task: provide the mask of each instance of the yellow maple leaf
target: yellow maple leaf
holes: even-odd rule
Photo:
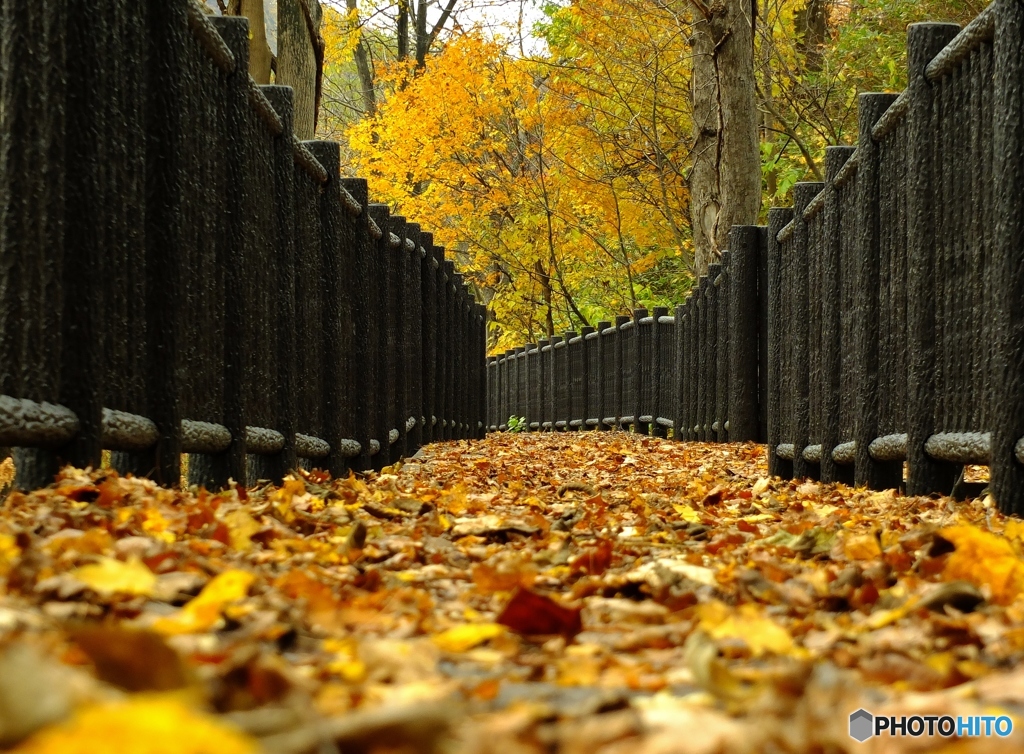
[[[503,634],[505,630],[501,625],[490,623],[482,623],[480,624],[467,624],[454,627],[432,637],[434,644],[444,651],[460,653],[474,648],[487,641]]]
[[[255,577],[250,573],[240,570],[229,570],[219,575],[207,584],[200,594],[175,613],[154,622],[154,629],[165,634],[178,634],[208,631],[217,623],[224,608],[231,603],[244,598]]]
[[[680,517],[683,520],[690,523],[700,523],[702,519],[699,513],[689,505],[681,504],[674,504],[673,508]]]
[[[120,702],[83,708],[66,722],[45,728],[12,750],[18,754],[160,754],[206,754],[211,751],[220,754],[254,754],[260,750],[255,741],[208,715],[189,708],[177,696],[162,694],[141,694]]]
[[[938,535],[952,544],[955,549],[948,557],[942,576],[947,581],[964,580],[989,589],[995,603],[1008,604],[1024,591],[1024,562],[1016,554],[1008,541],[999,536],[968,525],[962,525],[945,528],[939,531]]]
[[[733,609],[718,600],[699,606],[698,611],[700,625],[710,637],[717,640],[728,639],[739,640],[745,643],[755,658],[767,653],[788,654],[794,651],[793,639],[787,630],[760,612],[755,605],[745,604]]]
[[[844,550],[846,557],[852,560],[870,560],[881,556],[881,549],[877,538],[872,534],[853,536],[847,538],[844,542]]]
[[[224,522],[228,529],[232,548],[241,551],[251,548],[252,544],[251,537],[263,527],[247,512],[243,510],[236,510],[224,517]]]
[[[71,572],[71,576],[85,584],[94,591],[103,596],[109,596],[114,594],[151,595],[157,581],[155,574],[137,557],[132,557],[126,563],[112,558],[103,557],[96,563],[80,567]]]

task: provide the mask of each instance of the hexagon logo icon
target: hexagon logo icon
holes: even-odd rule
[[[873,736],[873,715],[862,708],[850,714],[849,721],[849,735],[854,739],[862,743]]]

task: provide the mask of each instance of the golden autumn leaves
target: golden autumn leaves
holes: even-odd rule
[[[602,751],[616,740],[641,753],[691,725],[687,740],[711,750],[759,749],[784,739],[790,751],[812,751],[837,742],[827,726],[868,698],[956,711],[1011,704],[1023,688],[1024,528],[977,500],[966,503],[766,478],[761,447],[683,444],[616,433],[501,436],[431,447],[422,459],[366,477],[332,481],[318,472],[295,476],[281,488],[188,493],[160,489],[148,481],[67,470],[52,489],[6,498],[0,518],[0,741],[13,708],[3,700],[71,689],[55,713],[11,737],[27,751],[105,750],[119,730],[158,752],[168,729],[186,727],[196,735],[175,738],[178,752],[199,752],[211,740],[223,751],[271,750],[326,729],[343,750],[373,730],[425,751],[442,735],[455,736],[461,751],[545,750]],[[34,691],[22,678],[51,678]]]

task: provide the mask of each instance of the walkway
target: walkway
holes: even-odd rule
[[[1024,527],[976,501],[965,503],[767,479],[761,446],[682,444],[620,433],[490,435],[486,440],[431,445],[411,461],[375,477],[329,482],[314,473],[276,489],[193,495],[158,489],[150,482],[68,472],[57,488],[9,497],[0,515],[0,648],[0,709],[0,735],[9,695],[50,695],[60,703],[111,698],[110,688],[93,677],[133,690],[164,690],[190,684],[221,714],[202,718],[213,725],[228,720],[250,731],[271,752],[313,751],[323,735],[348,753],[390,742],[429,752],[431,741],[451,734],[465,752],[661,752],[754,750],[773,744],[790,751],[851,748],[847,715],[862,705],[877,714],[992,714],[992,705],[1019,710],[1024,702],[1024,671],[1014,669],[1024,650],[1024,562],[1018,558]],[[128,708],[112,709],[95,730],[129,719]],[[24,682],[49,666],[56,668],[50,685]],[[976,740],[977,751],[995,751],[1008,741]],[[88,741],[88,722],[71,733],[49,732]],[[200,751],[187,736],[177,750]]]

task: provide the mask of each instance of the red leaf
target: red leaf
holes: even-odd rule
[[[613,544],[610,540],[598,540],[597,546],[583,551],[578,557],[573,560],[571,565],[573,573],[583,572],[593,575],[601,575],[611,566],[613,552]]]
[[[543,595],[527,590],[520,589],[516,591],[497,619],[497,623],[503,625],[520,634],[527,635],[543,635],[560,634],[569,640],[582,631],[581,608],[568,608]]]

